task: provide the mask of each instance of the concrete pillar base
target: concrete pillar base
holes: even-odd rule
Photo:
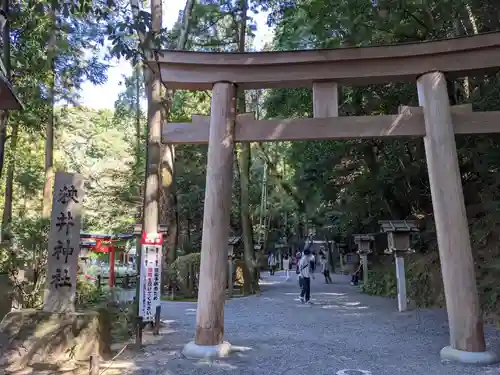
[[[182,353],[185,357],[190,358],[223,358],[228,356],[231,354],[232,350],[231,344],[228,342],[223,342],[222,344],[210,346],[197,345],[193,340],[187,344],[183,347]]]
[[[466,364],[485,365],[489,365],[495,363],[500,362],[500,357],[495,353],[487,351],[483,352],[469,352],[456,349],[449,346],[445,346],[440,352],[441,360],[447,360]]]

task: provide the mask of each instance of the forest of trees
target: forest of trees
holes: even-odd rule
[[[161,119],[174,122],[189,122],[192,114],[209,114],[210,92],[152,90],[154,78],[141,63],[144,52],[149,46],[202,51],[251,51],[256,27],[252,14],[261,11],[269,12],[268,23],[275,33],[266,50],[332,48],[421,41],[470,35],[498,30],[500,23],[499,1],[492,0],[379,0],[342,0],[236,1],[188,0],[173,28],[157,27],[162,14],[150,14],[150,5],[134,0],[3,1],[2,6],[9,20],[2,39],[4,64],[25,109],[1,114],[0,124],[0,209],[2,213],[0,271],[6,272],[20,263],[35,262],[43,270],[44,255],[54,170],[77,172],[84,176],[86,192],[84,230],[88,232],[129,233],[133,224],[141,220],[144,183],[148,116],[154,108],[141,108],[141,101],[159,96]],[[354,233],[378,232],[378,219],[417,219],[422,229],[417,253],[409,262],[409,294],[420,305],[440,305],[444,302],[423,143],[421,139],[302,142],[267,144],[239,144],[236,149],[231,232],[244,238],[246,264],[250,269],[255,265],[254,243],[258,238],[264,165],[267,169],[266,240],[271,243],[281,240],[299,241],[312,224],[320,238],[346,240]],[[494,314],[500,307],[499,217],[500,188],[500,137],[490,136],[457,136],[460,165],[482,300],[486,312]],[[206,163],[206,145],[172,146],[162,146],[162,168],[158,171],[160,188],[160,222],[169,225],[167,264],[177,256],[200,251]],[[388,84],[365,87],[341,87],[339,109],[340,116],[396,113],[399,105],[417,105],[415,84]],[[240,96],[239,112],[255,111],[260,118],[312,116],[312,93],[310,89],[251,90]],[[112,57],[126,58],[133,68],[133,74],[125,78],[114,110],[95,110],[79,106],[83,82],[105,83],[109,62]],[[450,82],[450,99],[453,104],[472,103],[475,110],[500,110],[500,79],[497,75],[473,77]],[[394,276],[387,257],[376,264],[367,292],[390,295],[395,293]]]

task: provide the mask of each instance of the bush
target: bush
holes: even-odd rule
[[[78,280],[77,287],[77,292],[76,305],[80,309],[102,310],[108,315],[111,322],[112,342],[121,342],[129,339],[133,333],[134,329],[135,304],[128,302],[120,302],[115,298],[113,290],[98,287],[97,285],[82,280]]]
[[[201,255],[200,253],[191,253],[177,258],[168,268],[167,272],[170,282],[172,288],[179,291],[183,297],[196,297],[198,292],[200,263]]]
[[[396,276],[394,267],[378,267],[369,271],[369,280],[367,285],[362,285],[361,288],[362,291],[370,295],[384,296],[389,297],[395,297],[397,294]]]
[[[444,302],[444,295],[439,264],[439,259],[437,251],[433,251],[423,255],[419,254],[410,255],[405,260],[406,283],[407,295],[409,301],[416,307],[442,307]],[[369,273],[369,284],[361,286],[361,290],[367,294],[380,296],[393,297],[397,297],[397,284],[394,261],[392,257],[387,256],[381,258],[378,263],[372,264]]]
[[[48,234],[50,223],[48,219],[34,218],[14,219],[7,229],[6,237],[10,240],[0,246],[0,272],[8,273],[13,284],[13,298],[18,308],[40,308],[43,303],[43,292],[45,284],[45,278],[47,263],[47,250]]]
[[[106,294],[102,292],[101,288],[99,288],[96,284],[87,282],[87,281],[80,279],[77,281],[76,302],[76,307],[87,308],[97,306],[102,303],[106,301]]]

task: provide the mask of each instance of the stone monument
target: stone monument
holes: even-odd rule
[[[56,312],[75,311],[75,306],[78,256],[79,250],[81,222],[81,210],[83,198],[83,179],[80,175],[62,172],[57,172],[55,178],[51,222],[48,245],[48,256],[47,277],[44,297],[44,311]]]

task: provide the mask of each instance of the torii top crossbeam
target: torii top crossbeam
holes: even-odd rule
[[[419,75],[432,71],[440,71],[446,73],[451,77],[458,77],[498,70],[500,58],[500,32],[493,32],[474,36],[425,42],[379,46],[281,52],[216,53],[156,50],[150,53],[147,62],[152,69],[160,72],[162,81],[168,88],[175,89],[202,90],[211,89],[214,82],[226,81],[233,83],[244,89],[311,87],[313,82],[329,80],[342,84],[363,85],[392,82],[415,81]]]

